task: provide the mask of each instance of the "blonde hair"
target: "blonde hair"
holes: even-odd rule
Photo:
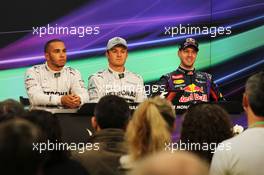
[[[128,174],[131,175],[165,175],[163,174],[170,175],[208,175],[209,173],[209,166],[207,162],[201,159],[197,156],[196,155],[189,152],[181,151],[175,151],[174,153],[168,152],[160,152],[156,154],[151,155],[137,162],[134,169]]]
[[[175,111],[170,103],[166,100],[159,97],[154,97],[156,98],[148,99],[140,104],[134,113],[132,118],[128,125],[126,133],[126,138],[128,145],[128,150],[131,157],[134,160],[140,159],[147,155],[164,150],[165,144],[171,142],[171,134],[173,130],[174,121],[176,116]]]

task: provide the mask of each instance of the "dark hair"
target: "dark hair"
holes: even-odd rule
[[[117,96],[111,95],[106,95],[100,99],[97,105],[96,105],[94,114],[96,118],[98,124],[102,129],[109,128],[115,128],[124,129],[129,119],[130,115],[130,111],[129,106],[126,101],[122,98]]]
[[[53,39],[48,41],[47,41],[44,46],[44,52],[45,54],[48,50],[49,45],[54,42],[63,42],[63,43],[65,42],[59,39]]]
[[[246,92],[248,96],[250,106],[255,115],[264,117],[264,72],[260,72],[252,76],[247,80],[246,85]]]
[[[8,99],[3,101],[0,103],[0,122],[8,119],[13,118],[19,115],[19,116],[23,115],[24,111],[24,109],[23,105],[18,102],[18,101],[12,99]]]
[[[25,113],[24,118],[24,119],[28,120],[36,125],[46,134],[47,138],[48,139],[52,142],[59,141],[61,141],[61,128],[58,121],[57,117],[54,117],[51,112],[40,110],[32,110]]]
[[[42,164],[45,159],[45,152],[40,154],[38,150],[33,150],[33,143],[35,144],[43,142],[43,136],[40,130],[36,126],[29,122],[21,119],[16,118],[16,119],[9,120],[0,124],[0,165],[1,173],[13,175],[17,174],[24,175],[34,175],[38,173]]]
[[[223,141],[232,137],[233,136],[232,129],[232,125],[228,113],[224,109],[219,106],[215,104],[206,104],[200,103],[202,104],[197,104],[189,108],[184,115],[184,120],[182,125],[181,136],[180,138],[181,142],[190,144],[192,143],[202,145],[205,143],[208,145],[216,144],[213,149],[215,149],[217,145]],[[213,154],[215,150],[201,150],[203,149],[194,150],[190,150],[195,153],[202,158],[203,158],[209,162],[211,162]]]
[[[55,143],[53,144],[62,142],[61,133],[61,128],[59,124],[58,118],[52,115],[52,113],[46,111],[40,110],[33,110],[28,112],[24,115],[24,119],[28,120],[33,123],[41,129],[46,138],[50,142]],[[60,162],[61,160],[65,160],[69,157],[70,153],[69,151],[65,150],[54,150],[48,152],[48,157],[46,162],[45,167],[50,166],[51,166],[57,162]]]

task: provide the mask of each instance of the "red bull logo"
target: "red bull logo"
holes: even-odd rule
[[[183,103],[195,100],[207,102],[208,100],[207,95],[206,94],[200,95],[195,93],[192,95],[186,96],[188,97],[182,96],[179,100],[179,102]]]
[[[192,93],[193,92],[199,92],[204,93],[203,87],[196,86],[195,84],[191,84],[187,86],[182,89],[186,92]]]

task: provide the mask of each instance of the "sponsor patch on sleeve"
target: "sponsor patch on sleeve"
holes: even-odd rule
[[[180,75],[172,75],[172,79],[179,79],[183,78],[183,74],[178,74]]]

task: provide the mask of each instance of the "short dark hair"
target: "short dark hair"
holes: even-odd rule
[[[0,124],[0,164],[1,172],[5,174],[5,173],[10,174],[31,175],[35,175],[39,171],[42,164],[45,160],[46,154],[42,152],[41,155],[38,150],[33,150],[33,143],[35,144],[43,142],[44,140],[43,136],[40,130],[36,126],[29,122],[21,119],[15,118],[17,119],[12,119],[4,122]]]
[[[202,145],[204,143],[211,144],[215,144],[215,146],[223,141],[232,137],[233,135],[231,122],[229,118],[229,114],[221,107],[215,104],[200,103],[195,105],[191,106],[184,115],[184,120],[182,124],[182,127],[180,140],[184,143],[193,143]],[[213,154],[211,149],[207,150],[197,149],[199,150],[190,150],[209,162],[211,162]]]
[[[53,39],[48,41],[47,41],[44,46],[44,52],[45,54],[48,50],[49,45],[54,42],[60,42],[64,43],[65,42],[59,39]]]
[[[47,140],[48,140],[52,143],[58,143],[62,142],[62,138],[61,127],[59,123],[59,121],[57,117],[53,116],[53,114],[47,111],[39,110],[31,110],[31,111],[26,112],[23,118],[31,122],[40,128],[43,133],[43,134]],[[67,159],[68,155],[69,157],[70,152],[66,150],[55,150],[53,151],[49,151],[47,154],[49,155],[47,160],[46,161],[48,165],[53,163],[57,161],[61,161]]]
[[[130,115],[130,111],[129,106],[126,101],[122,98],[114,95],[106,95],[100,99],[97,105],[96,105],[94,114],[96,118],[97,122],[101,129],[109,128],[113,128],[124,129],[129,119]]]
[[[7,99],[3,101],[0,104],[0,122],[6,120],[23,115],[24,111],[24,108],[22,104],[21,104],[17,101],[13,99]]]
[[[58,118],[53,116],[53,114],[47,111],[41,110],[30,110],[32,111],[27,111],[23,117],[25,119],[33,123],[41,129],[46,136],[48,140],[52,141],[50,142],[61,141],[61,128],[59,124]]]
[[[264,72],[262,71],[252,76],[247,80],[246,85],[246,92],[248,96],[250,106],[255,115],[264,117]]]

